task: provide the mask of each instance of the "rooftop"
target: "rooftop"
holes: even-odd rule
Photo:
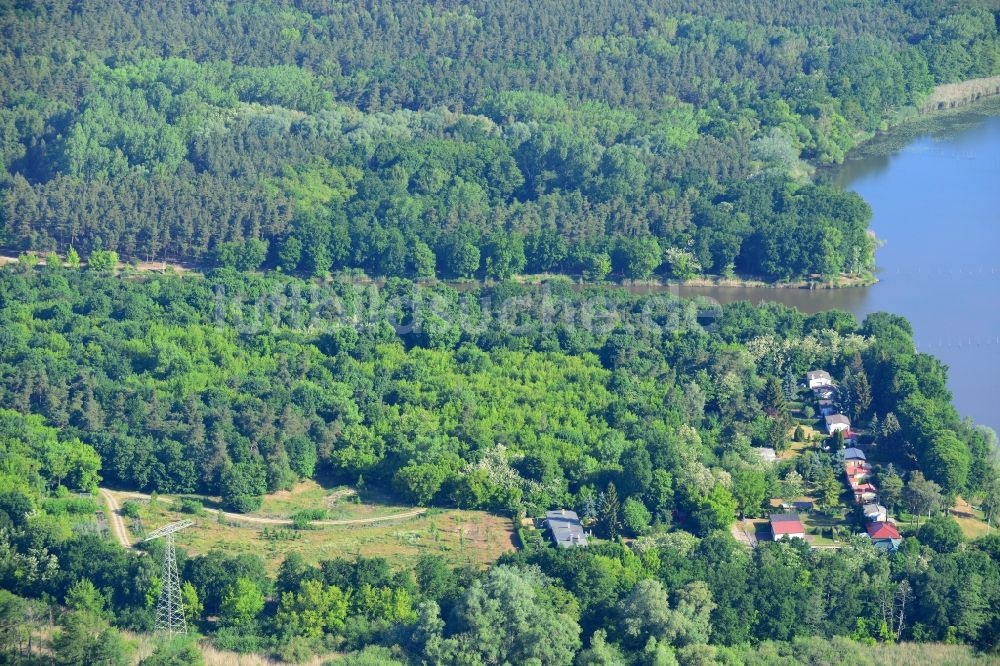
[[[792,513],[787,514],[772,514],[770,517],[771,528],[774,535],[797,534],[805,532],[803,525],[798,514]]]
[[[867,531],[870,537],[874,540],[890,539],[899,541],[901,537],[895,525],[890,522],[873,522],[867,524]]]
[[[575,511],[564,509],[546,511],[546,523],[557,546],[562,547],[582,546],[587,545],[587,539],[578,516]]]

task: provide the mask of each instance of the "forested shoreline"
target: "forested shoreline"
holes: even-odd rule
[[[276,651],[290,660],[326,647],[353,651],[378,643],[389,648],[375,663],[465,663],[459,655],[548,663],[746,663],[748,642],[800,641],[775,648],[791,659],[841,648],[805,638],[847,636],[859,641],[956,641],[995,651],[1000,572],[997,535],[967,542],[953,519],[937,513],[960,495],[999,502],[995,436],[960,419],[950,403],[944,367],[928,354],[916,353],[906,320],[880,312],[859,323],[848,313],[805,315],[783,306],[736,303],[712,310],[663,295],[641,297],[597,286],[579,293],[558,279],[539,291],[509,283],[467,294],[393,279],[380,289],[220,270],[205,276],[112,276],[111,267],[80,269],[26,264],[0,270],[1,390],[4,412],[0,584],[18,596],[62,598],[80,623],[97,608],[118,626],[149,630],[156,563],[122,553],[116,543],[72,528],[95,505],[65,496],[66,490],[93,490],[98,482],[159,492],[220,494],[226,508],[254,512],[264,494],[317,475],[387,489],[414,505],[480,507],[519,519],[565,505],[591,517],[599,543],[584,549],[525,548],[483,574],[452,569],[430,556],[413,572],[393,569],[379,558],[322,562],[318,568],[289,556],[275,581],[255,556],[199,555],[183,565],[197,624],[227,649]],[[770,498],[812,493],[822,509],[859,521],[843,502],[837,455],[818,448],[774,466],[764,462],[752,447],[788,447],[789,406],[807,369],[827,367],[844,387],[844,410],[873,429],[866,441],[884,501],[898,511],[934,514],[889,558],[859,536],[839,550],[810,549],[806,543],[762,543],[749,552],[728,533],[734,517],[764,515]],[[517,641],[495,628],[516,631],[520,612],[555,641]],[[526,606],[503,607],[512,594]]]
[[[373,276],[506,278],[515,273],[567,272],[597,281],[611,275],[634,279],[742,274],[771,280],[864,273],[872,267],[874,244],[865,232],[871,212],[856,196],[808,183],[811,167],[838,162],[859,140],[918,107],[934,85],[996,74],[999,62],[995,13],[973,1],[954,11],[947,3],[866,3],[818,8],[808,3],[615,2],[576,9],[561,1],[514,6],[484,0],[473,4],[385,2],[366,8],[310,3],[267,5],[250,2],[198,11],[170,3],[88,3],[12,6],[3,11],[3,199],[0,244],[35,250],[115,250],[125,259],[170,259],[270,267],[316,275],[357,268]],[[226,244],[259,243],[248,256],[236,256]]]
[[[0,267],[0,664],[195,666],[247,658],[359,666],[681,666],[903,662],[992,663],[1000,649],[1000,451],[995,433],[958,416],[941,361],[916,349],[910,323],[894,314],[804,313],[778,304],[718,303],[616,289],[607,281],[759,280],[770,284],[870,282],[877,248],[868,203],[817,174],[878,133],[918,115],[936,86],[1000,74],[1000,12],[994,0],[770,0],[537,0],[236,0],[208,3],[173,0],[0,0],[0,245],[17,258]],[[159,598],[170,601],[164,540],[142,539],[181,518],[176,581],[189,636],[155,636]],[[359,537],[335,552],[321,523],[336,501],[357,502]],[[139,270],[140,262],[175,263],[198,271]],[[488,549],[465,552],[476,520]],[[549,512],[577,528],[561,542]]]

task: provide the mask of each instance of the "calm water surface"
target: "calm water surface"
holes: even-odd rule
[[[851,311],[861,319],[870,312],[885,311],[901,314],[911,320],[918,349],[941,358],[949,367],[949,382],[959,413],[1000,431],[1000,393],[997,389],[1000,372],[1000,117],[955,116],[944,121],[893,154],[850,158],[834,175],[835,182],[862,195],[871,204],[874,215],[871,227],[885,244],[877,253],[879,284],[869,288],[811,291],[782,289],[683,288],[681,295],[707,295],[726,303],[734,300],[777,301],[811,312],[836,308]]]

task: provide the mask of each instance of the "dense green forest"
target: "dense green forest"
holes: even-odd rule
[[[0,2],[0,188],[0,244],[22,250],[115,250],[125,259],[163,259],[254,268],[262,264],[319,276],[348,267],[383,276],[505,278],[520,272],[567,272],[593,279],[740,273],[773,279],[865,273],[872,266],[874,242],[866,233],[870,211],[858,197],[809,182],[812,166],[840,162],[850,146],[912,110],[935,84],[1000,73],[996,7],[990,2],[925,0],[816,3],[665,0],[513,3],[493,0],[355,3],[256,1],[196,5],[177,2]]]
[[[0,269],[0,664],[200,664],[203,658],[191,640],[162,642],[147,657],[129,636],[149,639],[163,582],[161,540],[126,548],[109,537],[100,487],[185,496],[177,505],[202,511],[205,495],[230,512],[260,515],[265,497],[309,479],[432,511],[482,510],[512,519],[517,544],[485,568],[429,554],[406,566],[371,552],[309,560],[290,550],[270,568],[259,552],[179,551],[187,623],[216,648],[301,662],[338,652],[343,666],[671,666],[903,662],[979,663],[1000,654],[1000,536],[975,518],[1000,516],[1000,450],[994,433],[958,416],[943,363],[916,349],[908,321],[892,314],[804,313],[777,304],[718,304],[611,289],[604,280],[744,276],[776,281],[871,277],[876,246],[865,201],[828,183],[821,171],[873,134],[911,117],[936,84],[1000,74],[1000,10],[995,0],[770,0],[533,0],[236,0],[232,1],[0,0],[0,253],[21,256]],[[897,549],[881,550],[864,534],[866,518],[843,484],[843,433],[825,438],[805,373],[829,371],[885,505],[903,532]],[[756,542],[740,525],[804,498],[827,522],[802,539]],[[555,507],[576,510],[590,534],[587,548],[551,548],[529,519]],[[139,261],[176,262],[198,271],[136,271]],[[969,535],[949,510],[961,502],[982,531]],[[528,273],[542,276],[529,287],[511,278]]]
[[[360,289],[343,280],[322,287],[292,278],[251,276],[223,268],[204,279],[128,279],[53,267],[32,275],[9,269],[0,276],[0,312],[3,340],[0,362],[0,402],[21,412],[39,414],[51,425],[93,447],[102,458],[105,480],[142,490],[223,494],[239,510],[242,502],[325,470],[353,482],[358,476],[392,486],[415,503],[454,502],[464,507],[537,513],[556,503],[576,505],[614,481],[627,497],[646,493],[655,478],[663,494],[647,498],[649,510],[664,520],[679,506],[696,533],[730,524],[730,480],[752,460],[751,446],[783,445],[789,423],[778,402],[813,367],[827,367],[871,387],[851,412],[860,421],[892,414],[899,427],[878,444],[898,469],[919,469],[951,495],[979,493],[993,480],[988,440],[956,415],[940,361],[914,350],[908,323],[893,315],[872,315],[861,325],[845,312],[807,316],[782,306],[739,303],[701,313],[715,318],[709,330],[700,324],[697,304],[664,296],[640,297],[614,291],[576,291],[557,281],[544,291],[509,285],[462,294],[444,285],[414,290],[411,282],[391,282],[382,289]],[[750,502],[740,512],[760,510]]]
[[[396,280],[379,289],[220,269],[204,277],[120,275],[27,262],[0,272],[0,401],[11,409],[0,414],[0,585],[8,618],[46,598],[68,606],[58,649],[90,655],[72,663],[119,663],[105,651],[128,652],[113,626],[149,630],[159,573],[156,559],[137,557],[79,526],[98,506],[85,493],[101,482],[150,491],[218,493],[232,510],[254,511],[262,495],[314,475],[387,488],[416,504],[486,508],[518,517],[565,505],[591,518],[601,542],[583,550],[528,546],[483,573],[425,556],[414,571],[392,569],[381,559],[325,560],[315,567],[291,555],[272,579],[257,556],[199,555],[181,564],[192,621],[223,647],[244,651],[270,650],[294,660],[322,649],[364,649],[358,663],[498,664],[749,663],[759,647],[796,664],[816,657],[839,661],[852,645],[826,639],[949,641],[994,651],[1000,625],[1000,536],[967,542],[953,519],[935,512],[960,493],[1000,504],[994,438],[957,417],[940,362],[914,350],[909,324],[894,315],[873,314],[860,324],[846,312],[808,315],[777,305],[701,308],[694,302],[596,287],[580,292],[558,279],[538,289],[508,284],[463,293]],[[817,450],[768,466],[750,447],[788,445],[789,406],[807,369],[827,367],[846,387],[845,409],[873,429],[869,447],[886,503],[899,511],[934,514],[889,558],[860,537],[839,550],[810,549],[806,544],[766,543],[747,550],[728,533],[736,515],[762,516],[771,497],[793,497],[812,488],[826,510],[853,515],[842,499],[836,456]]]

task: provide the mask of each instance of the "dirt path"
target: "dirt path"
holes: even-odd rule
[[[423,508],[418,508],[408,511],[379,517],[355,519],[323,520],[309,521],[312,526],[335,526],[371,524],[415,517],[426,513],[427,509]],[[221,513],[225,518],[236,521],[255,524],[289,526],[293,524],[292,519],[271,518],[228,512],[216,509],[206,508],[206,512],[215,515]],[[119,492],[101,489],[101,493],[106,499],[113,516],[113,524],[115,517],[121,524],[121,530],[127,535],[117,502],[116,494],[123,497],[146,500],[150,500],[150,495],[142,493],[123,491]],[[119,536],[119,540],[123,545],[127,545],[127,537]],[[162,500],[173,502],[173,498],[161,497]]]
[[[119,543],[125,548],[131,548],[132,545],[129,534],[122,515],[120,506],[118,504],[117,499],[111,491],[102,488],[100,491],[105,500],[110,517],[111,529]]]
[[[738,521],[731,525],[731,533],[738,542],[749,548],[756,548],[757,542],[754,523],[745,520],[743,521]]]

